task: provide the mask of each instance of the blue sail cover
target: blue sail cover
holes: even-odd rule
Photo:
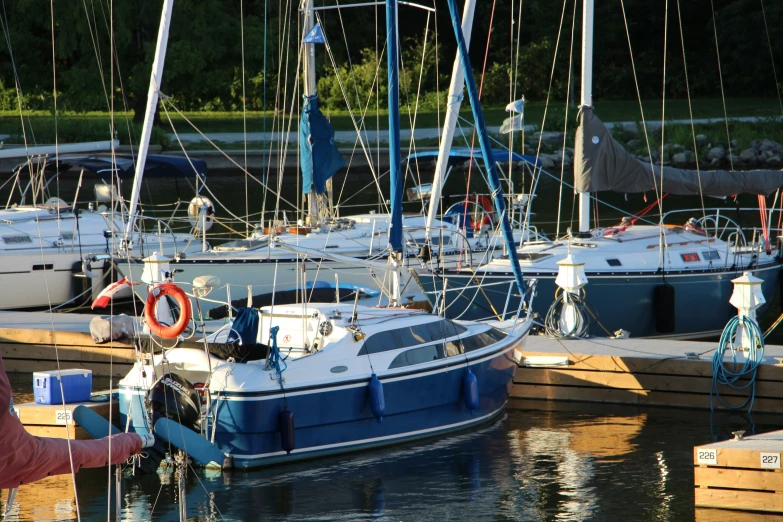
[[[345,160],[340,154],[334,141],[334,131],[329,122],[318,107],[318,95],[305,96],[304,106],[300,123],[300,134],[299,141],[302,176],[303,183],[302,190],[304,194],[309,194],[313,186],[319,195],[326,192],[326,181],[345,165]]]

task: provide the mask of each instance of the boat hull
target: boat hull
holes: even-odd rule
[[[617,274],[587,273],[588,283],[584,288],[586,301],[596,313],[599,321],[592,324],[589,330],[589,336],[606,336],[624,328],[633,337],[702,338],[719,334],[729,319],[738,313],[729,302],[733,289],[732,280],[742,275],[743,270],[729,269],[685,272],[649,273],[629,273]],[[504,273],[468,274],[448,270],[433,277],[430,272],[416,271],[415,276],[432,304],[442,290],[444,278],[447,285],[446,318],[467,320],[496,319],[505,311],[515,314],[519,304],[519,293],[515,289],[509,299],[509,287],[514,284],[513,275]],[[656,329],[655,287],[667,283],[675,288],[675,332],[661,332]],[[557,288],[554,273],[534,273],[525,276],[537,279],[538,283],[533,308],[543,320],[552,304]],[[778,287],[781,265],[773,263],[751,270],[753,275],[763,280],[762,290],[767,302],[757,310],[758,318],[764,315]]]
[[[213,393],[212,402],[217,421],[215,443],[220,449],[234,458],[234,467],[252,468],[356,451],[434,436],[448,432],[466,429],[490,420],[503,410],[517,364],[514,353],[521,349],[521,336],[467,362],[477,379],[479,392],[478,408],[472,411],[467,407],[463,390],[463,380],[466,370],[466,356],[458,356],[447,359],[441,364],[414,371],[380,377],[386,406],[382,420],[376,419],[371,410],[368,389],[370,379],[336,382],[326,385],[288,391],[284,396],[280,391],[251,393]],[[129,409],[133,411],[131,425],[138,432],[149,431],[143,412],[143,390],[120,388],[120,412],[122,424],[126,422]],[[295,434],[295,449],[289,454],[282,450],[279,414],[286,408],[294,414]]]

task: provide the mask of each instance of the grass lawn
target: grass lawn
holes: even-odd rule
[[[110,119],[107,113],[65,113],[58,117],[58,132],[61,142],[103,140],[109,137]],[[200,112],[186,114],[196,127],[206,133],[243,131],[243,116],[241,112]],[[729,117],[753,116],[762,117],[777,117],[782,115],[778,99],[768,98],[726,99],[726,107]],[[604,121],[641,121],[640,105],[635,100],[596,101],[596,114]],[[50,113],[40,111],[25,114],[28,140],[44,144],[54,132],[54,119]],[[719,99],[695,99],[693,103],[693,117],[697,119],[723,119],[723,102]],[[253,112],[247,114],[246,128],[248,132],[272,131],[279,128],[280,122],[272,112]],[[0,134],[11,135],[11,141],[18,142],[22,127],[18,113],[0,111]],[[666,120],[690,119],[687,100],[667,100],[665,106]],[[438,127],[444,116],[444,112],[420,111],[416,118],[416,128]],[[354,126],[347,111],[324,111],[336,130],[352,130]],[[562,105],[552,105],[548,108],[546,129],[559,130],[563,127],[565,111]],[[527,102],[525,121],[540,127],[544,112],[544,102]],[[487,125],[499,126],[507,115],[503,107],[485,107],[484,114]],[[647,121],[659,121],[663,112],[660,100],[644,101],[644,116]],[[128,125],[133,116],[119,113],[115,117],[115,127],[121,142],[127,143]],[[388,128],[388,117],[385,112],[366,114],[367,128]],[[196,132],[181,116],[172,115],[172,121],[178,132]],[[411,116],[403,106],[401,116],[401,126],[409,129]],[[465,103],[460,115],[472,121],[469,107]],[[576,109],[570,109],[569,114],[569,128],[575,124]],[[162,131],[171,132],[164,113]],[[289,115],[285,116],[283,127],[288,128]],[[296,129],[296,120],[290,127]],[[135,134],[139,133],[137,127],[133,127]]]

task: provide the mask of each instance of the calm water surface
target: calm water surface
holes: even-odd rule
[[[538,401],[511,401],[507,413],[497,421],[473,431],[444,438],[343,457],[249,472],[212,472],[197,470],[188,472],[186,497],[188,520],[382,521],[675,520],[694,519],[692,447],[726,437],[736,428],[752,429],[746,418],[730,417],[710,418],[709,412],[652,408],[642,409],[596,405],[554,405]],[[123,481],[123,521],[178,520],[177,476],[167,470],[154,475],[133,477],[127,474]],[[76,504],[70,476],[64,476],[21,487],[11,520],[75,520]],[[108,470],[82,470],[76,478],[81,520],[106,520],[110,494]],[[783,421],[756,418],[755,429],[760,432],[783,428]],[[30,387],[23,376],[13,376],[18,399],[25,399]],[[715,520],[725,520],[723,512],[718,512]],[[716,514],[703,510],[696,514]]]

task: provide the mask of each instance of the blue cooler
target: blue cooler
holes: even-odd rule
[[[92,371],[83,369],[59,370],[37,372],[33,373],[35,402],[39,404],[55,404],[85,402],[90,400],[92,385]],[[60,375],[62,379],[62,395],[60,384]]]

